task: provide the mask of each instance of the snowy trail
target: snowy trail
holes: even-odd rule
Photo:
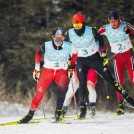
[[[35,124],[24,124],[13,126],[0,126],[0,134],[41,134],[91,134],[89,133],[94,134],[133,134],[134,132],[134,114],[127,114],[126,116],[116,117],[105,117],[105,114],[99,113],[98,114],[95,119],[81,120],[66,119],[71,121],[71,124],[57,124],[51,123],[47,120],[42,120],[41,123]],[[0,118],[0,123],[8,122],[13,121],[19,120],[19,118],[17,117],[2,117],[4,118]],[[36,116],[35,118],[41,118]]]
[[[114,113],[110,113],[102,112],[104,113],[98,112],[96,114],[96,119],[80,120],[67,119],[67,121],[71,120],[71,124],[57,124],[51,123],[47,120],[42,120],[41,123],[33,124],[23,124],[12,126],[0,126],[0,134],[134,134],[134,113],[131,114],[127,113],[126,112],[126,116],[122,116],[118,117],[112,116],[107,117],[108,115],[112,115]],[[14,105],[9,104],[6,102],[0,102],[0,123],[4,123],[18,121],[20,118],[21,117],[27,114],[29,108],[27,108],[19,104],[12,104]],[[37,111],[36,116],[35,114],[34,118],[43,118],[43,114],[42,111]],[[46,116],[54,116],[52,115],[51,115],[46,113]],[[90,117],[88,113],[87,115],[88,119]]]

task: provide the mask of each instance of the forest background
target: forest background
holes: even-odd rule
[[[52,31],[55,27],[59,26],[63,27],[65,31],[72,27],[72,15],[79,13],[84,16],[86,25],[99,28],[104,25],[108,23],[108,13],[112,10],[116,10],[119,14],[121,20],[128,22],[134,25],[134,0],[0,0],[0,101],[7,101],[11,103],[18,103],[23,104],[29,106],[33,97],[35,96],[37,83],[33,79],[32,74],[34,69],[35,61],[35,53],[38,47],[46,41],[52,40]],[[98,95],[97,102],[97,110],[107,110],[114,111],[117,107],[117,99],[115,91],[108,83],[107,86],[108,92],[110,99],[106,100],[106,87],[103,79],[98,76],[98,79],[96,87],[97,95]],[[53,82],[49,87],[45,95],[43,100],[45,109],[49,111],[54,108],[55,104],[57,88],[55,83]],[[128,74],[125,68],[124,77],[124,86],[127,90],[130,96],[134,98],[134,89],[132,85],[129,80]],[[105,37],[103,37],[106,45],[108,46],[108,57],[112,56],[112,53],[110,51],[109,43]],[[108,65],[114,78],[113,64],[112,59]],[[132,42],[134,45],[134,36],[131,36]],[[78,102],[78,94],[76,94],[77,98],[77,104]],[[74,106],[72,101],[72,107]],[[42,60],[43,62],[43,55]]]

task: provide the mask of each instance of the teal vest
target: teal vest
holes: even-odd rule
[[[94,37],[92,31],[92,27],[85,26],[85,34],[84,32],[83,36],[78,36],[75,31],[74,29],[75,28],[69,29],[69,38],[72,43],[78,50],[78,57],[86,57],[91,55],[97,52],[97,49]]]
[[[68,64],[67,63],[69,55],[71,51],[71,43],[64,41],[62,47],[64,48],[60,50],[55,50],[53,46],[52,41],[48,41],[50,42],[45,42],[45,46],[44,61],[44,67],[56,69],[67,69]]]
[[[124,29],[126,26],[125,22],[121,22],[121,24],[119,28],[115,29],[114,30],[110,24],[107,24],[106,27],[106,35],[109,41],[111,47],[111,51],[115,53],[123,52],[127,51],[131,48],[131,44],[130,40],[128,36],[125,32]]]

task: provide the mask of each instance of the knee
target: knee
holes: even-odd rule
[[[89,81],[87,81],[87,88],[89,88],[95,90],[95,84],[93,82]]]

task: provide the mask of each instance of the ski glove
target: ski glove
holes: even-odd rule
[[[33,77],[36,82],[39,78],[40,76],[40,71],[35,69],[33,73]]]
[[[109,58],[105,57],[103,59],[103,67],[105,67],[108,63],[108,59]]]
[[[71,78],[72,78],[72,77],[74,70],[75,69],[69,69],[68,72],[68,77]]]
[[[124,30],[126,34],[131,34],[132,32],[132,30],[130,28],[126,27],[125,26]]]
[[[74,66],[70,65],[69,64],[68,71],[68,78],[72,78],[73,72],[74,72],[75,64]]]
[[[106,57],[106,52],[105,51],[101,51],[100,54],[101,59],[102,58]]]

